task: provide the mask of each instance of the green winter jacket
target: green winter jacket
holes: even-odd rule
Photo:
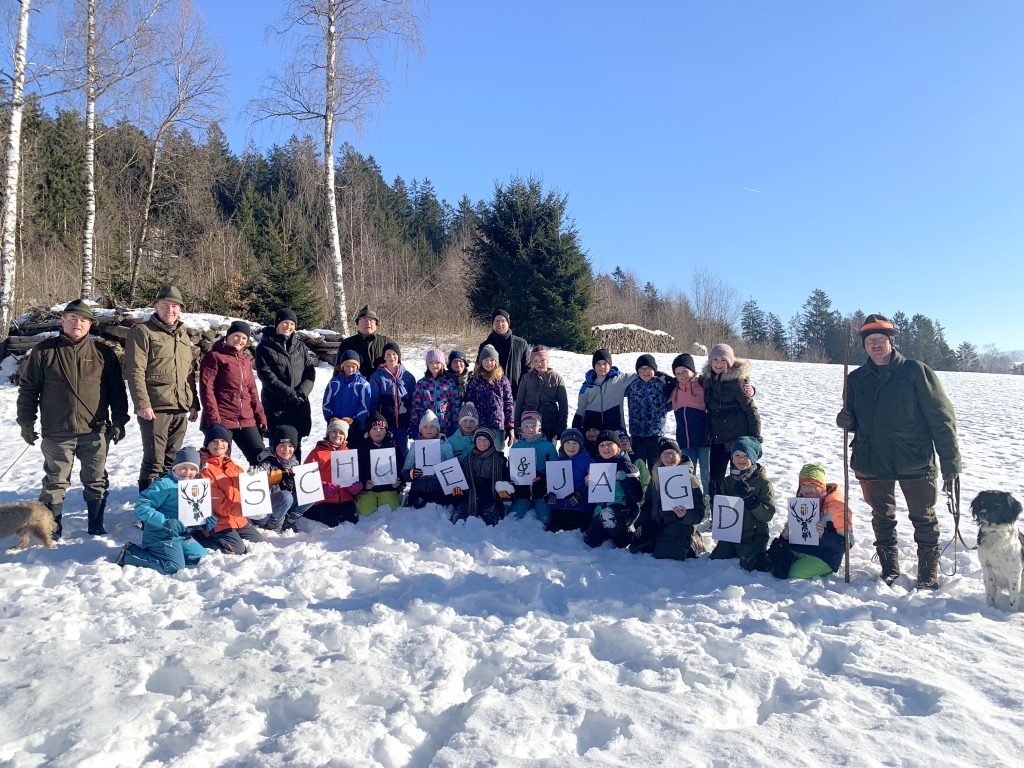
[[[659,460],[651,473],[650,484],[646,492],[640,519],[645,527],[652,524],[657,533],[654,539],[652,555],[657,558],[684,560],[703,551],[703,543],[699,541],[700,535],[694,535],[694,527],[703,521],[705,513],[703,494],[700,483],[694,474],[690,464],[690,480],[695,508],[688,510],[681,519],[670,509],[664,511],[662,504],[659,479],[659,469],[664,467]]]
[[[954,411],[934,371],[924,364],[907,358],[894,349],[889,365],[877,366],[870,359],[849,374],[846,412],[853,421],[849,429],[853,434],[851,465],[858,479],[875,480],[935,479],[936,475],[934,456],[938,452],[943,474],[959,474],[961,470]]]
[[[134,326],[127,337],[125,353],[125,375],[136,412],[148,407],[158,411],[186,411],[192,408],[200,409],[196,390],[196,376],[198,368],[199,349],[191,344],[184,324],[179,321],[174,327],[164,324],[154,313],[145,323]]]
[[[758,463],[749,475],[729,473],[721,483],[720,495],[744,498],[753,493],[753,502],[745,502],[741,543],[735,544],[719,541],[711,558],[738,556],[742,566],[749,570],[756,558],[766,551],[769,538],[768,524],[774,516],[776,511],[773,489],[764,468]]]
[[[110,347],[88,336],[75,343],[62,333],[56,337],[45,339],[34,348],[22,365],[17,403],[17,420],[20,426],[32,427],[39,409],[41,433],[44,437],[86,434],[96,429],[100,423],[109,421],[122,427],[128,422],[127,400],[120,362]]]

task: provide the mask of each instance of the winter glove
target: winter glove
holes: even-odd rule
[[[164,529],[173,535],[180,536],[185,533],[185,527],[180,520],[173,518],[168,518],[163,525]]]
[[[507,500],[512,498],[514,494],[514,488],[508,481],[497,481],[494,487],[497,492],[499,497],[503,500]]]
[[[837,413],[836,423],[841,429],[848,430],[852,430],[854,426],[854,418],[852,413],[845,409]]]
[[[602,510],[600,517],[602,526],[607,529],[614,529],[616,524],[614,511],[610,508],[606,508]]]
[[[268,435],[268,426],[265,424],[258,425],[258,430],[262,438],[266,438]]]
[[[573,493],[568,496],[565,500],[569,505],[573,506],[577,506],[581,504],[582,500],[581,496],[577,493]]]
[[[419,478],[423,476],[423,471],[417,468],[414,468],[409,471],[409,478],[414,479]]]
[[[348,491],[353,495],[359,494],[363,489],[363,484],[358,481],[348,487]]]
[[[32,425],[21,425],[21,435],[23,440],[29,445],[34,445],[38,438],[38,434],[34,430]]]
[[[744,394],[749,398],[753,398],[756,393],[756,389],[750,384],[748,382],[744,382],[741,387]]]
[[[953,493],[955,482],[958,476],[956,473],[943,474],[943,480],[942,489],[943,493],[949,494]]]
[[[216,516],[208,517],[200,527],[200,529],[210,533],[214,532],[216,525]]]
[[[510,427],[505,430],[505,442],[510,445],[514,442],[514,428]]]
[[[457,487],[451,488],[451,495],[457,497],[461,497],[463,494],[463,489]]]
[[[339,485],[332,483],[324,483],[323,486],[325,496],[330,495],[339,495],[342,489]]]

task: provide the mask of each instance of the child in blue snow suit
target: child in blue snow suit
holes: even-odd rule
[[[351,432],[353,439],[350,443],[350,447],[354,447],[366,431],[369,413],[370,391],[370,384],[360,372],[360,356],[356,351],[345,350],[340,353],[334,376],[326,387],[323,398],[323,414],[326,422],[330,423],[334,419],[348,418],[352,427]]]
[[[471,453],[474,447],[474,436],[479,424],[479,417],[473,402],[464,402],[460,410],[458,422],[459,428],[447,441],[452,448],[454,456],[461,461]]]
[[[635,464],[644,463],[648,471],[656,465],[659,459],[658,445],[665,428],[667,414],[670,409],[670,403],[665,394],[666,385],[672,380],[666,375],[657,371],[657,363],[652,355],[645,354],[638,357],[636,364],[637,377],[626,386],[626,399],[628,407],[629,432],[632,438],[632,458]]]
[[[613,463],[617,465],[616,470],[613,502],[596,504],[593,517],[584,535],[584,541],[591,547],[598,547],[610,539],[617,548],[625,548],[632,542],[634,525],[639,515],[639,507],[643,494],[638,469],[622,451],[617,431],[605,430],[598,437],[598,449],[601,457],[598,463]]]
[[[368,408],[370,414],[378,413],[384,416],[387,421],[388,429],[394,439],[398,464],[404,463],[408,449],[408,439],[412,408],[412,400],[416,385],[416,379],[404,366],[401,361],[401,350],[396,342],[388,342],[384,347],[382,363],[369,379],[370,389]]]
[[[558,456],[554,446],[543,434],[540,414],[535,411],[525,411],[522,415],[522,422],[520,426],[520,438],[514,442],[512,448],[533,448],[535,452],[536,477],[530,485],[515,485],[515,497],[509,511],[515,514],[518,519],[522,519],[528,511],[533,510],[538,520],[547,525],[550,519],[550,507],[547,500],[545,465],[547,461],[557,460]],[[515,477],[516,467],[510,467],[510,477]]]
[[[408,505],[416,509],[422,509],[428,502],[443,505],[450,505],[454,502],[451,497],[445,494],[436,475],[425,475],[422,470],[415,466],[415,449],[409,451],[403,469],[403,477],[411,481],[408,494]],[[427,410],[418,424],[419,439],[440,439],[440,460],[443,462],[454,457],[451,445],[441,432],[438,418],[432,410]]]
[[[553,532],[574,530],[585,532],[593,517],[592,505],[587,502],[587,486],[586,479],[594,459],[583,449],[585,438],[578,429],[570,428],[562,433],[560,440],[559,459],[572,461],[573,492],[567,497],[558,500],[553,493],[546,497],[551,510],[548,530]]]
[[[143,523],[142,547],[131,543],[123,545],[116,561],[119,566],[130,565],[154,569],[166,575],[175,573],[187,566],[194,566],[206,553],[206,549],[192,538],[191,529],[185,527],[178,518],[178,481],[194,479],[200,472],[200,457],[197,449],[185,447],[177,452],[174,465],[166,474],[156,480],[140,495],[135,507],[136,518]],[[216,518],[211,516],[208,522],[213,523]]]

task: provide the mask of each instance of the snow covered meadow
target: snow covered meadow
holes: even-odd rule
[[[121,543],[140,537],[131,510],[142,448],[135,425],[111,454],[107,538],[87,538],[80,489],[69,494],[61,546],[0,555],[0,766],[388,766],[781,765],[936,766],[1020,765],[1024,757],[1024,616],[987,608],[975,554],[947,549],[942,558],[943,584],[934,594],[913,592],[915,557],[906,511],[900,510],[901,552],[906,573],[891,589],[878,581],[866,508],[851,484],[855,529],[851,581],[788,582],[742,571],[735,562],[668,562],[608,549],[590,551],[574,533],[546,534],[538,522],[507,520],[492,530],[475,520],[453,527],[438,509],[400,510],[331,530],[306,522],[302,532],[272,536],[247,556],[210,555],[197,568],[169,577],[111,563]],[[754,375],[765,432],[765,462],[780,499],[793,494],[800,465],[822,460],[832,481],[842,482],[842,439],[832,420],[841,403],[841,366],[754,362]],[[964,508],[979,490],[1003,487],[1023,496],[1024,452],[1019,436],[1024,377],[940,374],[957,412],[964,463]],[[0,501],[36,498],[43,460],[33,447],[0,483]],[[0,385],[0,472],[23,448],[14,419],[16,387]],[[570,383],[570,402],[591,358],[555,352],[551,363]],[[952,518],[939,508],[944,545],[952,535]],[[321,365],[315,395],[321,395],[331,370]],[[631,371],[636,355],[617,355],[616,364]],[[421,374],[420,353],[407,351],[413,372]],[[973,545],[974,527],[965,511],[964,536]],[[199,445],[201,433],[192,425],[188,442]],[[673,356],[656,355],[665,370]]]

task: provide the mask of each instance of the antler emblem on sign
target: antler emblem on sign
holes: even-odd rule
[[[205,516],[202,512],[202,503],[205,499],[209,490],[209,486],[204,483],[181,487],[181,494],[191,509],[193,514],[193,519],[202,520]]]

